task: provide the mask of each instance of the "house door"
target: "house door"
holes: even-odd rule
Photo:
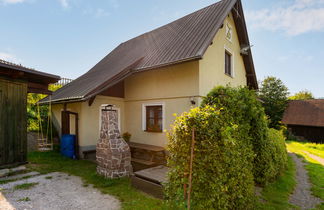
[[[77,159],[79,158],[79,152],[78,133],[78,113],[67,111],[62,111],[61,114],[61,135],[70,134],[76,135],[75,136],[75,151]]]

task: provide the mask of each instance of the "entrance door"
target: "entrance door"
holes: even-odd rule
[[[67,111],[62,111],[61,114],[61,135],[68,134],[72,134],[76,136],[75,151],[77,159],[79,158],[79,152],[78,133],[78,113]]]

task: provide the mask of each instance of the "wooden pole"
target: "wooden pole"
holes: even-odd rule
[[[195,137],[195,128],[193,128],[192,131],[192,137],[191,148],[190,163],[189,180],[188,198],[187,202],[187,206],[189,210],[190,210],[190,201],[191,197],[192,183],[192,173],[193,163],[194,153]]]

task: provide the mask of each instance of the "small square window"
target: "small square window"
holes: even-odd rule
[[[233,76],[232,73],[232,56],[229,52],[225,50],[225,74],[230,75],[228,76]]]
[[[147,106],[145,107],[146,111],[146,124],[145,131],[150,132],[162,132],[163,127],[162,129],[163,120],[162,115],[163,117],[162,110],[163,110],[161,105],[158,105],[154,106]]]

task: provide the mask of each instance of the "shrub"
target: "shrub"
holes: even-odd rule
[[[230,121],[238,125],[239,130],[244,133],[245,137],[242,141],[245,141],[246,145],[252,145],[255,156],[252,160],[253,164],[253,173],[255,178],[258,183],[262,185],[266,183],[266,180],[257,178],[260,177],[264,177],[264,170],[259,168],[259,165],[263,163],[266,168],[268,163],[264,161],[266,158],[261,156],[266,155],[263,151],[267,146],[267,135],[268,128],[266,116],[263,108],[261,104],[258,100],[256,96],[255,92],[243,87],[237,88],[219,86],[213,89],[204,99],[202,103],[202,106],[210,105],[216,107],[224,107],[224,112],[226,112],[229,118],[224,120]]]
[[[210,105],[216,107],[224,107],[223,112],[227,112],[228,119],[223,119],[238,125],[238,129],[243,132],[245,137],[243,140],[248,145],[252,145],[254,154],[253,163],[253,171],[255,182],[260,185],[264,185],[275,178],[282,171],[276,171],[272,169],[281,167],[282,163],[279,161],[271,159],[280,155],[283,151],[276,149],[278,145],[273,143],[273,140],[277,138],[280,143],[284,137],[275,132],[273,129],[269,130],[266,116],[261,103],[257,98],[257,96],[255,92],[243,87],[236,88],[219,86],[213,89],[204,99],[202,103],[202,106]],[[287,156],[281,160],[287,163]]]
[[[122,134],[122,138],[127,142],[129,142],[131,138],[132,135],[128,132],[126,132]]]
[[[234,117],[220,107],[216,109],[207,105],[201,108],[195,108],[188,112],[183,114],[177,118],[169,134],[169,140],[168,149],[170,153],[168,160],[168,165],[171,169],[168,175],[169,180],[165,187],[166,191],[166,197],[170,202],[175,203],[183,207],[185,206],[184,197],[184,185],[188,183],[190,156],[192,133],[192,129],[195,128],[195,137],[191,200],[191,206],[195,209],[250,209],[254,198],[254,187],[251,158],[253,160],[253,154],[252,147],[245,143],[246,133],[242,131],[238,125],[231,122],[234,120],[226,120]]]
[[[268,140],[264,150],[262,150],[263,155],[262,156],[262,157],[266,157],[268,159],[265,159],[259,163],[259,168],[264,170],[263,175],[264,173],[264,177],[257,177],[260,179],[262,178],[267,181],[273,181],[286,169],[288,161],[287,151],[285,141],[286,140],[282,132],[272,128],[270,128],[268,134]],[[266,164],[264,164],[264,161],[269,162]]]

